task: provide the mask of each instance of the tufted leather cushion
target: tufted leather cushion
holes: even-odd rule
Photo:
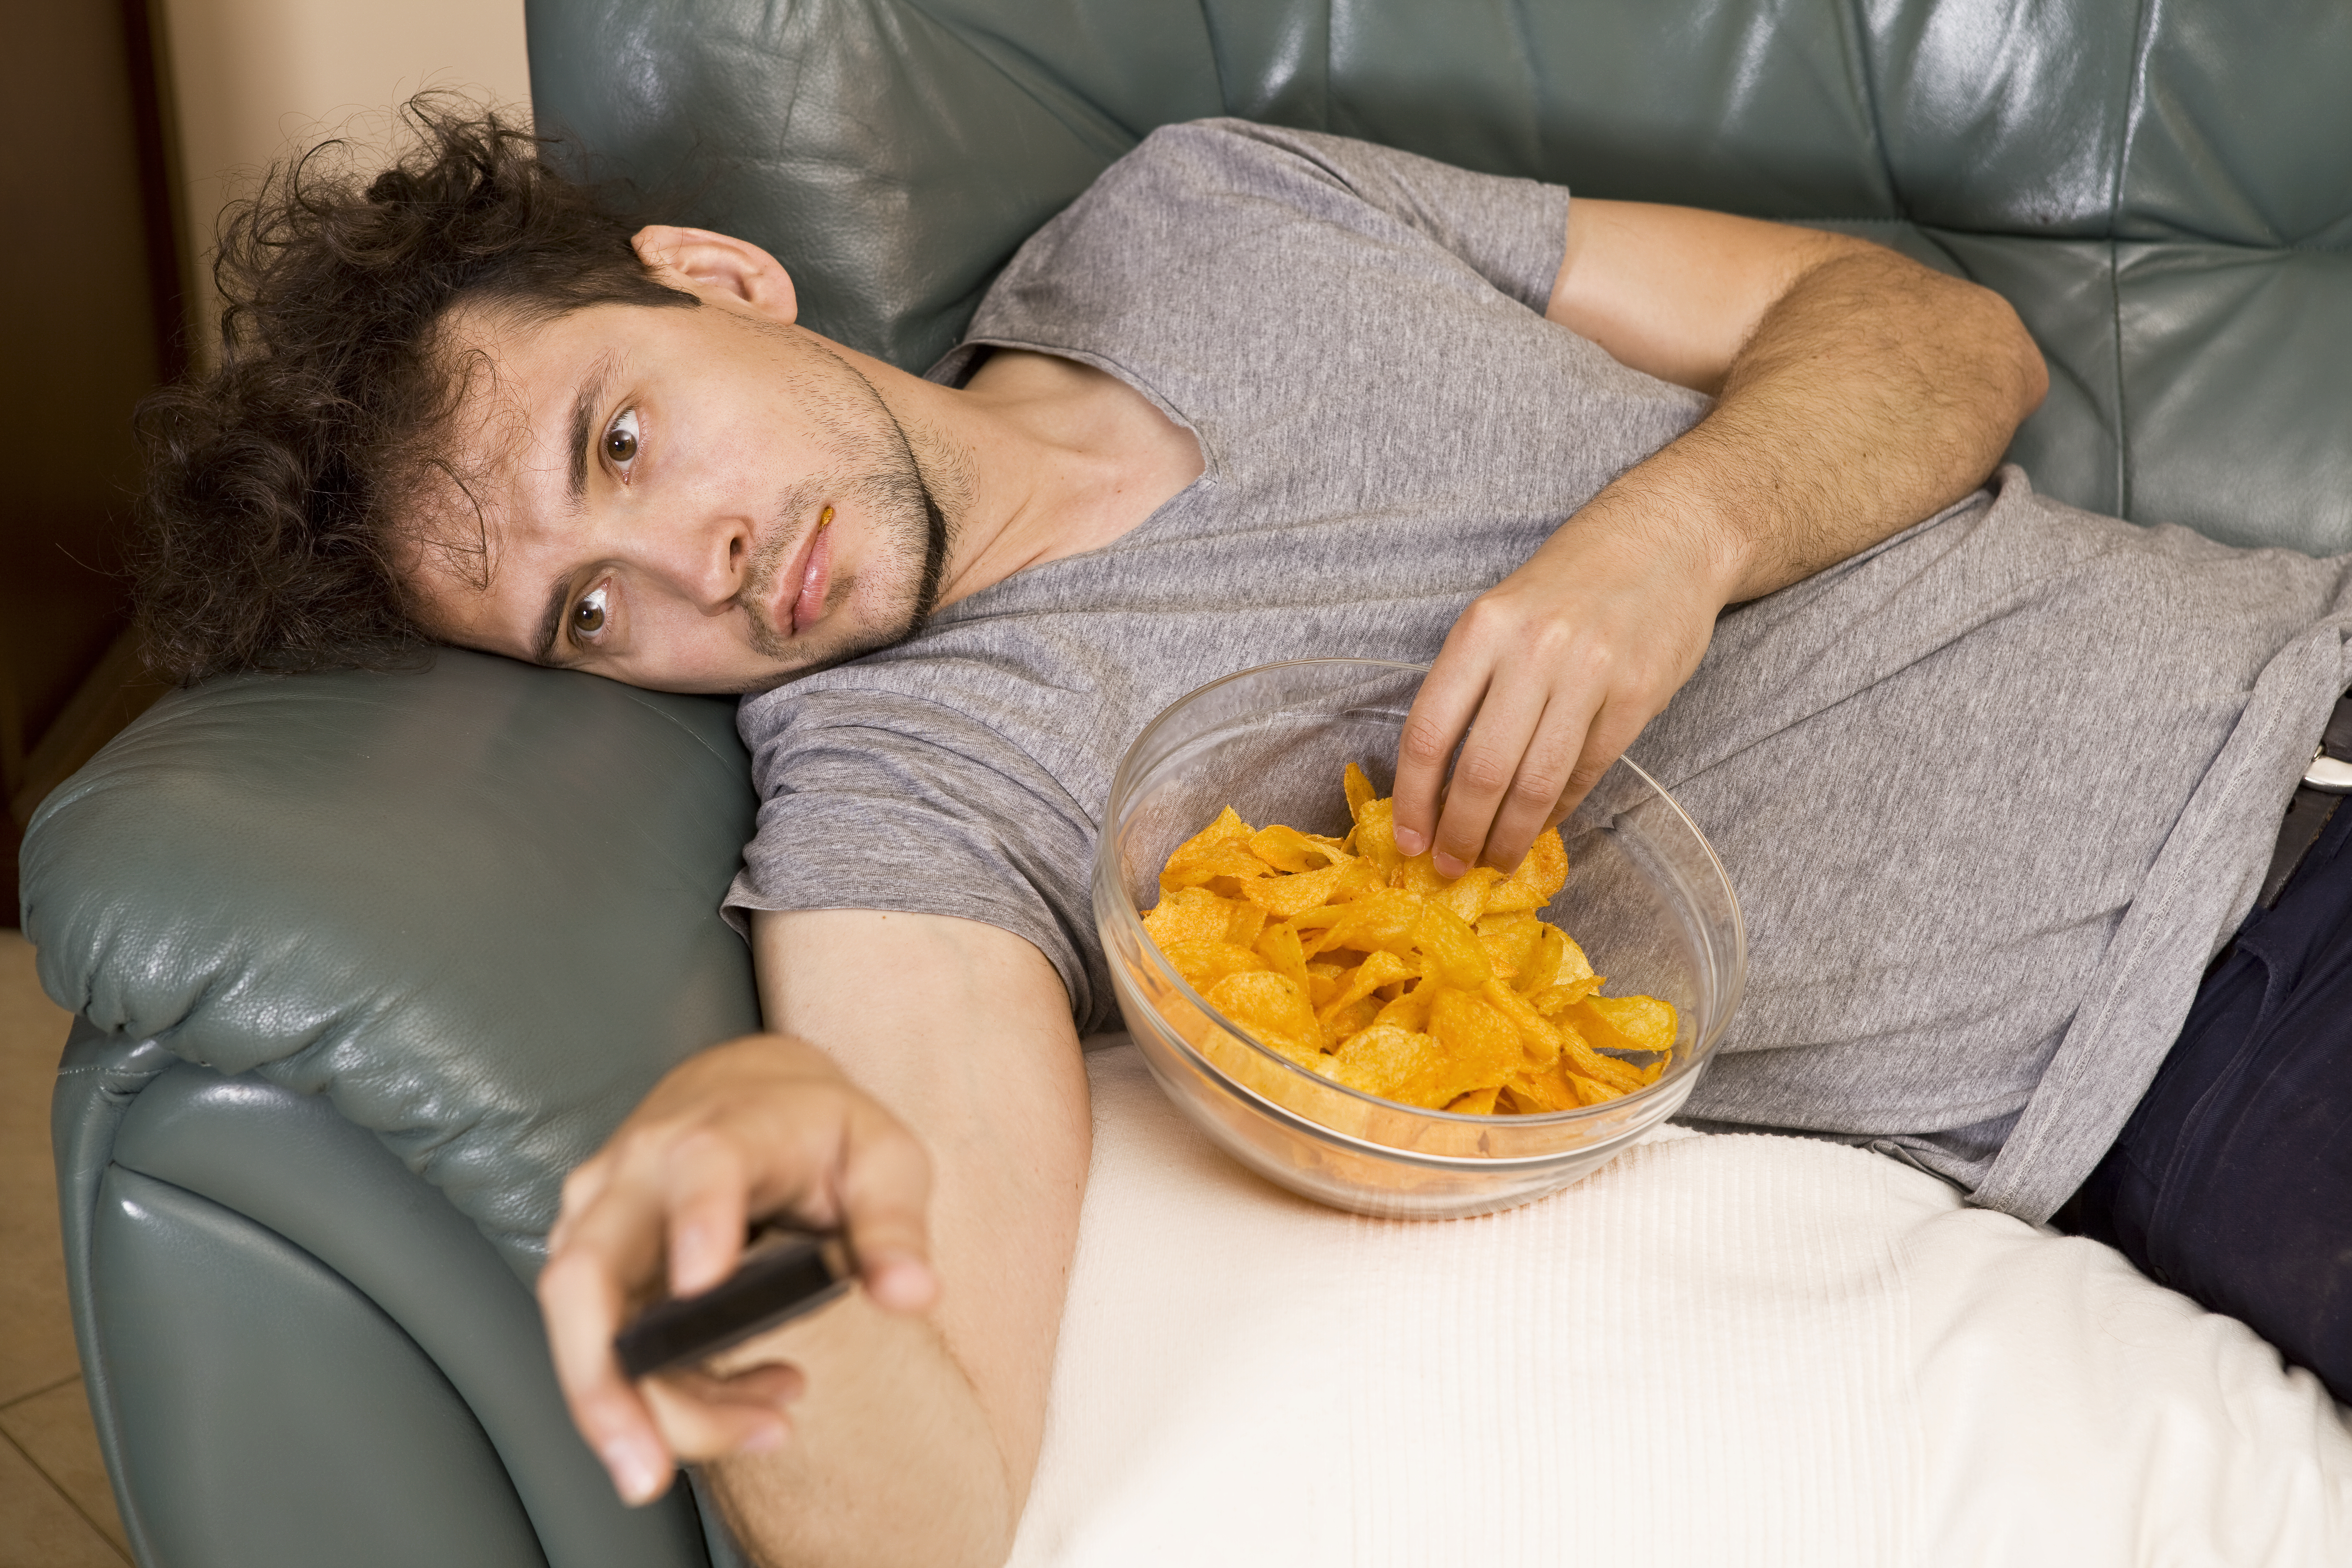
[[[1655,5],[1613,0],[531,0],[529,9],[536,112],[685,220],[743,234],[777,252],[799,280],[813,327],[913,369],[950,344],[992,275],[1024,237],[1156,124],[1219,112],[1360,135],[1479,169],[1558,180],[1589,195],[1685,203],[1874,233],[2011,297],[2051,358],[2054,392],[2011,451],[2045,491],[2097,510],[2324,553],[2352,542],[2352,18],[2339,1],[1895,0],[1865,8],[1826,0]]]
[[[167,697],[42,805],[26,837],[25,920],[48,994],[115,1039],[154,1039],[183,1059],[325,1096],[475,1220],[525,1279],[534,1275],[562,1173],[593,1150],[667,1067],[704,1045],[758,1026],[747,946],[717,912],[753,822],[748,768],[727,700],[666,697],[487,656],[445,650],[426,672],[232,679]]]

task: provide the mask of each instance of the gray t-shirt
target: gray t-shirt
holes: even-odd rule
[[[935,378],[956,380],[982,346],[1035,349],[1098,366],[1136,387],[1200,439],[1203,476],[1112,546],[1030,569],[947,609],[910,642],[746,700],[740,718],[763,804],[729,909],[876,908],[976,918],[1026,937],[1057,967],[1082,1030],[1118,1021],[1088,906],[1088,863],[1113,769],[1146,722],[1184,692],[1249,665],[1323,655],[1431,660],[1457,615],[1600,489],[1702,416],[1705,398],[1636,373],[1540,315],[1561,256],[1568,194],[1327,136],[1216,121],[1158,131],[1020,250]],[[2294,774],[2345,679],[2338,563],[2223,549],[2181,530],[2144,530],[2049,502],[2011,468],[1993,489],[1808,583],[1725,616],[1703,668],[1632,753],[1683,800],[1722,854],[1750,923],[1751,971],[1744,1006],[1687,1112],[1714,1121],[1893,1140],[1998,1206],[2041,1218],[2088,1173],[2176,1032],[2202,965],[2245,910]]]

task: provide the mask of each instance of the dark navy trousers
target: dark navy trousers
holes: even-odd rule
[[[2180,1036],[2112,1149],[2055,1223],[2116,1246],[2152,1278],[2250,1324],[2294,1362],[2316,1373],[2338,1400],[2352,1400],[2352,799],[2333,816],[2274,907],[2254,911],[2201,986]]]

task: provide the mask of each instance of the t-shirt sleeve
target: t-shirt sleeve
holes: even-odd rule
[[[756,834],[724,904],[727,917],[741,928],[746,910],[861,909],[952,916],[990,923],[1031,942],[1060,973],[1082,1030],[1108,1026],[1111,997],[1092,931],[1088,884],[1095,826],[1051,774],[986,726],[934,703],[898,694],[815,692],[779,705],[775,694],[746,711],[761,804]]]
[[[1164,130],[1152,138],[1200,144],[1194,155],[1213,156],[1228,166],[1237,190],[1286,175],[1326,179],[1368,206],[1408,226],[1470,267],[1498,289],[1539,313],[1546,310],[1564,252],[1570,194],[1566,187],[1522,178],[1479,174],[1399,150],[1347,137],[1217,119]]]

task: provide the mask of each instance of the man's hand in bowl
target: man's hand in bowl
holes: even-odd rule
[[[738,1266],[749,1219],[780,1215],[810,1228],[845,1231],[865,1295],[888,1311],[920,1313],[938,1295],[924,1227],[930,1171],[925,1152],[899,1121],[848,1080],[825,1053],[789,1037],[759,1034],[701,1052],[667,1074],[592,1159],[571,1173],[538,1288],[558,1376],[574,1420],[627,1501],[643,1504],[665,1491],[677,1464],[778,1447],[790,1433],[787,1408],[804,1389],[798,1368],[769,1362],[727,1373],[691,1369],[629,1382],[613,1352],[614,1335],[635,1311],[664,1295],[692,1296],[719,1283]]]
[[[1433,847],[1437,869],[1454,877],[1481,862],[1507,870],[1517,867],[1535,837],[1570,812],[1699,665],[1722,604],[1709,563],[1685,540],[1632,516],[1612,515],[1603,499],[1554,534],[1524,565],[1473,602],[1458,619],[1417,696],[1401,738],[1394,787],[1398,847],[1412,854]]]
[[[1439,870],[1455,874],[1475,861],[1514,867],[1541,827],[1566,816],[1697,667],[1720,609],[1792,584],[1946,508],[1980,484],[2047,388],[2047,369],[2013,310],[1999,296],[1855,238],[1691,209],[1584,198],[1571,205],[1560,266],[1544,314],[1633,369],[1715,397],[1715,407],[1682,436],[1616,479],[1565,523],[1525,565],[1473,603],[1450,635],[1407,722],[1395,782],[1397,843],[1410,854],[1433,847]]]

